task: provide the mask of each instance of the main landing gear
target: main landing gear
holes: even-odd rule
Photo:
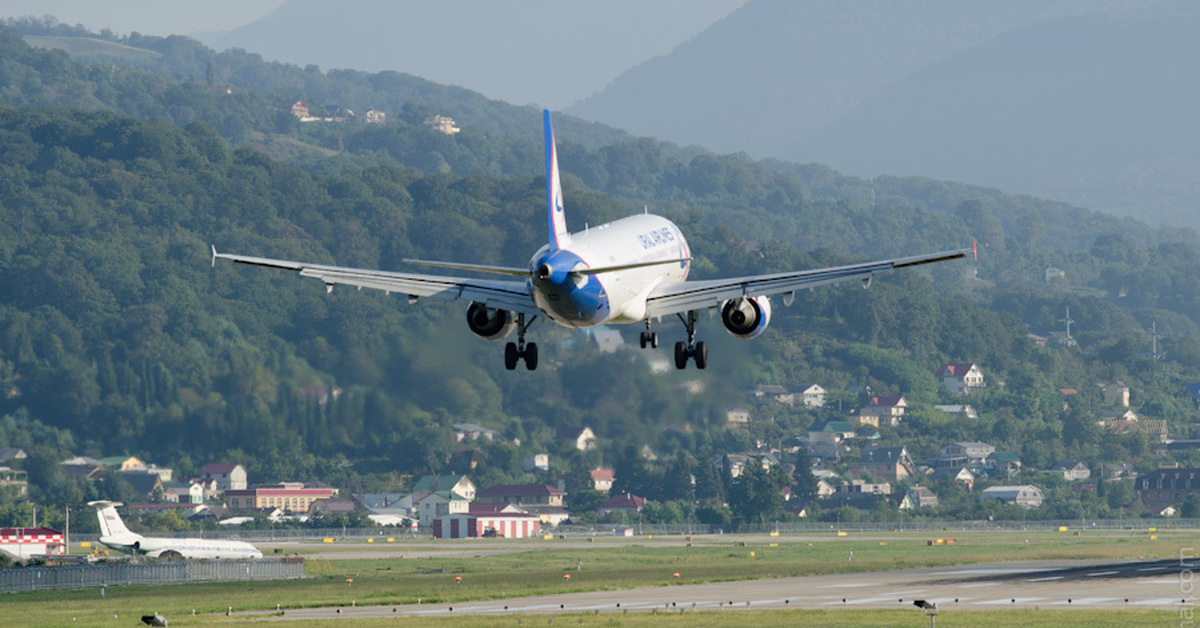
[[[674,350],[676,367],[681,370],[686,368],[688,360],[693,358],[698,369],[705,369],[707,364],[707,346],[705,342],[695,342],[695,327],[698,317],[695,311],[688,311],[686,318],[681,314],[677,315],[684,324],[687,334],[687,342],[676,342]]]
[[[536,369],[538,364],[538,348],[536,342],[525,343],[525,332],[537,317],[535,316],[526,322],[524,313],[517,313],[517,319],[518,343],[509,342],[505,346],[505,366],[507,370],[515,370],[519,361],[524,360],[527,370],[532,371]]]

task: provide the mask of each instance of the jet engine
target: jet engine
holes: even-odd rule
[[[470,330],[480,337],[489,340],[500,340],[510,335],[517,325],[507,310],[490,309],[484,304],[477,302],[472,302],[467,311],[467,320]]]
[[[727,330],[733,335],[740,338],[753,338],[761,334],[769,324],[771,311],[770,302],[766,296],[753,298],[745,297],[734,300],[726,301],[721,308],[721,315],[722,321]]]

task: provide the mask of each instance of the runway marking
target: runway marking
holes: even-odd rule
[[[1002,598],[1004,599],[988,600],[979,602],[980,604],[995,605],[1014,605],[1013,598]],[[1041,601],[1048,598],[1038,597],[1031,597],[1029,598],[1015,598],[1015,604],[1029,604]]]
[[[1141,581],[1140,584],[1167,585],[1178,585],[1181,583],[1181,579],[1177,578],[1169,579],[1145,580]]]
[[[1119,571],[1113,570],[1112,571],[1108,571],[1094,572],[1086,574],[1087,577],[1099,577],[1116,574],[1120,573]]]
[[[1000,583],[994,582],[986,582],[982,583],[978,583],[966,584],[957,585],[961,588],[973,588],[993,586],[996,586]]]
[[[1046,571],[1045,569],[1035,568],[978,568],[976,569],[968,569],[940,572],[936,572],[932,575],[961,575],[965,574],[980,575],[996,575],[1011,574],[1030,573],[1042,571]]]
[[[1175,604],[1179,604],[1182,598],[1178,597],[1172,598],[1156,598],[1131,602],[1131,604],[1138,605],[1146,605],[1161,606]]]
[[[1166,566],[1156,566],[1154,567],[1141,568],[1136,571],[1142,572],[1155,571],[1160,571],[1168,569]]]
[[[1063,576],[1048,576],[1050,577],[1034,578],[1025,580],[1028,582],[1041,582],[1057,580],[1063,579]]]
[[[876,587],[881,585],[875,583],[846,583],[842,584],[836,584],[822,585],[818,587],[822,589],[837,588],[869,587]]]
[[[1098,604],[1121,599],[1122,598],[1106,597],[1092,597],[1088,598],[1072,598],[1070,602],[1063,600],[1049,603],[1049,605],[1057,605],[1062,606],[1069,605],[1073,606]]]

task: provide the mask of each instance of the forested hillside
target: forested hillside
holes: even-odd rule
[[[462,318],[466,305],[342,290],[280,272],[210,263],[209,249],[395,270],[409,257],[521,266],[542,242],[544,192],[538,113],[437,86],[413,93],[406,77],[302,70],[227,52],[211,61],[245,63],[224,79],[233,90],[213,90],[193,76],[80,64],[62,52],[31,49],[8,29],[0,31],[0,239],[0,444],[27,448],[32,496],[39,501],[112,497],[110,485],[68,481],[56,463],[71,454],[134,454],[174,468],[183,478],[213,459],[242,462],[256,481],[322,480],[353,491],[398,489],[407,475],[447,470],[453,451],[480,448],[479,482],[522,481],[521,457],[550,450],[558,473],[611,463],[643,480],[675,468],[709,474],[713,456],[783,443],[815,423],[844,416],[862,400],[847,389],[868,385],[875,394],[905,394],[914,406],[912,420],[881,431],[882,443],[904,443],[923,458],[951,440],[988,440],[1040,470],[1069,457],[1156,467],[1164,458],[1141,435],[1103,436],[1090,418],[1103,408],[1094,385],[1119,378],[1130,384],[1139,413],[1166,420],[1174,437],[1198,437],[1185,384],[1200,380],[1200,249],[1192,232],[1158,231],[1127,220],[999,192],[922,179],[855,180],[822,168],[695,153],[601,129],[586,144],[572,133],[588,125],[569,121],[558,129],[569,219],[576,230],[650,207],[676,221],[689,237],[699,277],[747,274],[962,247],[978,239],[980,259],[879,277],[868,291],[855,286],[818,289],[777,310],[771,328],[757,341],[733,341],[714,320],[702,323],[701,334],[713,344],[709,370],[657,373],[636,349],[602,354],[588,336],[538,324],[531,332],[546,352],[538,372],[504,372],[499,346],[471,337]],[[838,393],[827,410],[764,409],[750,430],[727,430],[724,413],[756,385],[814,383]],[[932,373],[944,361],[978,362],[994,384],[973,400],[981,419],[957,422],[930,408],[934,402],[955,403],[936,390]],[[300,124],[287,108],[355,85],[362,103],[395,103],[386,124]],[[557,427],[589,425],[601,438],[600,451],[581,454],[554,442]],[[1057,330],[1068,306],[1078,347],[1039,347],[1025,335]],[[487,424],[506,437],[492,443],[455,443],[450,424]],[[467,130],[447,137],[421,124],[431,112],[454,115]],[[305,150],[273,157],[258,149],[267,135]],[[1165,360],[1147,358],[1150,324],[1156,323]],[[1078,388],[1079,399],[1065,408],[1058,388]],[[658,328],[666,339],[683,332],[668,320]],[[201,50],[181,38],[175,50]],[[166,46],[172,39],[125,43]],[[659,461],[640,461],[644,445]],[[314,391],[341,390],[327,401]]]

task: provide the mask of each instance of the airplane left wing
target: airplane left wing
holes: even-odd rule
[[[726,301],[743,297],[770,296],[828,284],[857,279],[867,282],[875,275],[896,269],[962,258],[973,249],[963,249],[938,253],[837,267],[714,280],[679,282],[659,285],[649,294],[646,304],[646,317],[653,318],[684,312],[718,307]]]
[[[218,253],[214,246],[212,251],[214,264],[216,259],[227,259],[237,263],[297,271],[301,276],[320,279],[330,291],[334,285],[347,285],[418,297],[433,297],[447,299],[461,299],[483,303],[491,308],[534,314],[539,314],[527,283],[522,281],[487,280],[395,272],[332,266],[285,260],[222,253]]]

